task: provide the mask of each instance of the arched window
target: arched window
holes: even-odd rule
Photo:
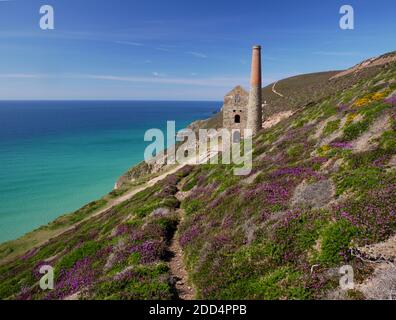
[[[234,120],[235,123],[240,123],[241,122],[240,115],[235,115]]]

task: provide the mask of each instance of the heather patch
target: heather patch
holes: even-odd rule
[[[181,246],[184,247],[187,245],[198,236],[201,232],[199,227],[195,225],[194,225],[183,233],[180,237],[180,239],[179,241]]]
[[[77,292],[82,288],[86,288],[92,284],[96,276],[96,272],[92,267],[92,258],[86,257],[80,260],[76,261],[74,265],[68,270],[62,269],[58,274],[56,281],[55,289],[48,294],[44,299],[55,299],[57,300],[62,299]]]
[[[396,205],[395,201],[396,197],[396,185],[391,183],[383,187],[376,189],[369,190],[364,196],[358,199],[352,199],[343,202],[334,208],[336,218],[346,220],[354,226],[358,231],[358,239],[361,245],[369,244],[385,240],[396,232]]]
[[[385,103],[391,105],[392,107],[396,107],[396,95],[394,95],[384,100]]]
[[[306,179],[312,181],[320,180],[324,178],[323,175],[317,172],[311,166],[305,165],[304,166],[284,167],[273,171],[270,175],[271,179],[276,179],[278,182],[280,178],[281,179],[291,186],[295,186],[303,180]]]
[[[342,86],[329,93],[314,96],[311,92],[298,104],[298,110],[290,118],[262,131],[254,138],[253,169],[250,177],[237,177],[232,174],[233,165],[205,165],[186,167],[153,186],[145,189],[123,203],[50,241],[44,246],[26,253],[21,259],[0,267],[0,298],[36,299],[40,298],[61,299],[77,293],[84,299],[175,299],[166,260],[166,250],[176,229],[191,279],[199,297],[203,299],[302,299],[329,297],[338,285],[338,267],[343,263],[353,265],[357,281],[362,281],[370,269],[352,256],[350,249],[358,246],[374,244],[396,234],[395,199],[395,173],[387,167],[395,156],[395,95],[390,93],[395,91],[394,69],[378,73],[377,79],[363,79],[359,82],[349,77]],[[37,286],[39,267],[47,263],[55,265],[56,274],[56,289],[50,293],[42,293]],[[104,203],[92,203],[74,217],[64,217],[77,220]],[[175,213],[176,209],[184,214],[181,223]],[[329,80],[336,88],[343,79]],[[110,197],[116,197],[126,190],[113,191]],[[186,193],[185,197],[174,197],[180,189]]]
[[[246,190],[243,195],[244,199],[248,201],[257,201],[257,199],[261,199],[267,204],[272,205],[281,204],[285,204],[290,197],[290,190],[286,185],[282,185],[277,183],[261,183],[256,185],[253,189]]]
[[[102,246],[103,245],[94,241],[90,241],[88,242],[83,244],[79,247],[63,257],[55,267],[55,269],[59,270],[66,270],[72,267],[77,261],[94,256],[101,248]]]
[[[90,289],[89,296],[94,299],[103,300],[101,299],[112,300],[137,300],[150,299],[161,300],[173,298],[174,293],[168,283],[168,267],[163,263],[158,263],[158,264],[147,266],[139,266],[125,271],[113,277],[98,282],[95,286]]]
[[[0,299],[14,296],[20,299],[63,299],[71,296],[79,298],[92,298],[95,292],[91,290],[108,277],[116,274],[129,267],[146,268],[143,266],[156,265],[163,260],[167,240],[174,233],[178,220],[171,212],[179,205],[173,193],[177,191],[176,185],[189,171],[185,171],[170,176],[164,181],[137,194],[130,200],[124,202],[110,210],[92,218],[85,223],[63,234],[38,250],[33,250],[25,255],[23,260],[14,261],[5,271],[4,275],[8,280],[0,283]],[[154,273],[147,272],[144,276],[146,283],[140,283],[141,275],[134,277],[126,278],[121,287],[130,288],[136,288],[138,292],[134,295],[126,289],[124,293],[120,288],[117,297],[142,298],[159,297],[168,298],[172,297],[172,289],[167,280],[167,270],[163,269],[154,279]],[[38,271],[41,265],[49,265],[54,267],[55,275],[55,290],[44,292],[37,286],[37,282],[42,276]],[[113,298],[111,289],[106,297],[106,291],[102,291],[98,298],[102,299]],[[159,214],[149,215],[154,212]],[[165,210],[167,214],[162,214]]]

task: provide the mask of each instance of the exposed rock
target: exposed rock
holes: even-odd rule
[[[170,214],[172,212],[167,208],[158,208],[154,210],[153,211],[150,215],[155,217],[156,216],[165,216]]]
[[[390,129],[391,125],[389,120],[391,118],[388,114],[384,114],[374,121],[374,122],[367,131],[363,133],[360,137],[355,140],[351,142],[352,150],[355,152],[362,152],[372,150],[376,145],[375,140],[379,138],[382,134],[386,130]]]
[[[344,161],[343,157],[335,160],[334,159],[330,159],[323,164],[321,168],[321,172],[326,173],[330,173],[339,171],[340,168]]]
[[[115,253],[111,253],[108,258],[104,267],[103,270],[106,271],[110,270],[114,264],[114,263],[116,260],[116,255]]]
[[[393,54],[388,54],[366,60],[359,64],[347,70],[341,72],[337,74],[330,79],[331,80],[353,73],[356,73],[370,67],[378,66],[390,63],[396,61],[396,55],[392,53]]]
[[[79,292],[77,292],[64,298],[63,300],[70,300],[68,301],[75,300],[79,300],[80,295],[81,293]]]
[[[375,263],[375,269],[374,274],[356,287],[362,292],[367,299],[376,300],[390,300],[388,299],[396,300],[396,266],[394,263],[396,260],[396,236],[394,236],[385,241],[371,245],[360,247],[355,250],[355,254],[365,261]]]
[[[257,172],[252,174],[243,180],[242,179],[241,184],[246,185],[252,184],[257,177],[261,174],[261,171],[259,171]]]
[[[343,133],[343,131],[342,129],[346,122],[347,118],[345,117],[344,116],[341,120],[340,124],[339,129],[338,129],[329,135],[321,139],[320,144],[320,146],[328,145],[336,139],[341,137]],[[332,119],[334,120],[338,119],[336,118],[337,119]],[[328,123],[327,121],[326,125]]]
[[[115,246],[112,253],[110,253],[104,267],[103,268],[104,271],[107,271],[111,269],[116,261],[117,253],[121,251],[125,248],[126,244],[124,239],[120,239],[116,245]]]
[[[371,260],[384,260],[393,262],[396,261],[396,236],[393,236],[393,237],[383,242],[367,246],[361,247],[358,248],[359,253],[361,253],[365,257]]]
[[[244,223],[243,228],[245,234],[246,242],[249,246],[255,239],[255,232],[256,232],[258,228],[257,223],[255,223],[254,218],[251,218]]]
[[[123,270],[115,275],[113,278],[113,279],[117,281],[121,280],[131,271],[136,267],[133,266],[129,266],[127,267]]]
[[[326,127],[327,123],[331,121],[337,120],[338,118],[337,116],[333,116],[323,121],[319,122],[319,124],[317,126],[315,134],[311,137],[318,140],[321,136],[325,127]]]
[[[396,155],[394,155],[390,160],[388,164],[388,166],[392,168],[396,167]]]
[[[292,205],[305,205],[317,208],[323,207],[331,201],[332,201],[335,195],[335,188],[330,180],[322,180],[312,184],[308,184],[304,181],[296,187],[292,200]]]
[[[191,194],[194,189],[195,188],[191,189],[193,190],[185,191],[186,192],[180,191],[175,194],[176,199],[180,201],[182,201],[186,199]]]
[[[396,300],[396,266],[392,264],[382,263],[376,266],[376,268],[372,276],[364,281],[363,283],[356,286],[356,288],[363,293],[366,299],[371,300]]]
[[[293,115],[294,112],[290,110],[289,111],[281,112],[278,113],[271,116],[264,121],[262,127],[266,129],[270,128],[274,126],[280,122],[284,119],[288,118]]]
[[[65,249],[58,253],[42,261],[49,263],[53,262],[56,259],[64,254],[67,250],[65,247]]]

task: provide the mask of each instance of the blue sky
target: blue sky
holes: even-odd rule
[[[45,0],[0,0],[0,99],[118,99],[221,100],[225,93],[238,83],[248,87],[251,47],[255,43],[263,46],[263,79],[266,84],[296,74],[346,68],[366,58],[395,50],[396,36],[396,2],[392,0],[325,0],[280,0],[276,1],[252,0],[239,1],[211,0],[167,0]],[[39,8],[45,4],[53,5],[55,12],[55,30],[42,31],[39,27]],[[351,4],[355,11],[355,30],[340,30],[339,25],[339,10],[342,4]]]

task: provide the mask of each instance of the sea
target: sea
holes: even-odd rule
[[[221,102],[211,101],[0,101],[0,242],[15,239],[30,231],[55,219],[63,214],[73,212],[89,202],[98,199],[112,190],[117,179],[132,166],[143,160],[145,148],[151,143],[144,141],[144,135],[147,129],[157,128],[165,131],[167,121],[175,121],[177,130],[184,128],[193,121],[207,118],[221,109]]]

